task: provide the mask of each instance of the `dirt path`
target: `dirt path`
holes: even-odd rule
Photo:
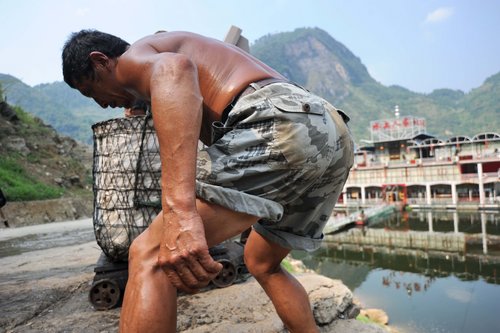
[[[120,311],[96,312],[86,298],[94,275],[93,268],[100,254],[100,250],[94,241],[85,241],[89,233],[92,237],[91,223],[88,219],[78,221],[0,230],[0,248],[4,250],[10,245],[21,254],[5,256],[0,259],[0,332],[115,332]],[[42,250],[37,250],[31,246],[42,243]],[[75,245],[67,245],[70,241]],[[75,234],[81,236],[75,238]]]

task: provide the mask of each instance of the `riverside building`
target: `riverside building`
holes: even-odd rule
[[[411,116],[400,116],[396,105],[394,118],[371,121],[371,140],[365,141],[366,145],[358,147],[355,154],[355,160],[338,205],[362,207],[390,203],[420,208],[473,209],[500,209],[500,134],[491,132],[480,133],[472,137],[462,136],[455,136],[443,140],[427,133],[425,119]]]

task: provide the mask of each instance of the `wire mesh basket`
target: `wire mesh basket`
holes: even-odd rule
[[[114,261],[127,261],[129,246],[136,237],[145,230],[152,220],[161,210],[161,165],[158,142],[150,114],[144,116],[112,119],[97,123],[92,126],[94,143],[93,166],[93,181],[94,203],[93,222],[96,241],[108,258]]]

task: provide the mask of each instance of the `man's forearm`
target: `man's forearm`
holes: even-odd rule
[[[173,69],[169,67],[160,69],[161,71],[153,76],[151,84],[152,106],[154,122],[158,137],[160,148],[160,154],[162,165],[162,204],[165,214],[171,211],[185,213],[195,210],[195,181],[197,148],[202,118],[202,98],[199,89],[196,67],[188,61],[182,59],[177,62],[177,67]]]

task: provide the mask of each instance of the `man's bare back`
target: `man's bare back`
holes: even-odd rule
[[[136,78],[137,74],[130,75],[131,71],[136,69],[129,64],[134,61],[134,57],[166,53],[186,55],[197,67],[200,91],[203,98],[203,110],[202,133],[207,133],[206,127],[214,121],[219,120],[223,111],[236,95],[252,82],[271,77],[284,79],[282,75],[246,52],[230,44],[188,32],[164,32],[145,37],[134,43],[121,57],[117,67],[117,71],[121,70],[120,62],[127,63],[126,74],[123,83],[133,87],[134,83],[143,82],[142,78],[130,80],[130,76]],[[147,71],[140,70],[140,76],[149,75]],[[142,87],[136,87],[137,91],[146,90]],[[147,94],[141,94],[141,98],[148,98]],[[201,139],[206,142],[205,134]]]

